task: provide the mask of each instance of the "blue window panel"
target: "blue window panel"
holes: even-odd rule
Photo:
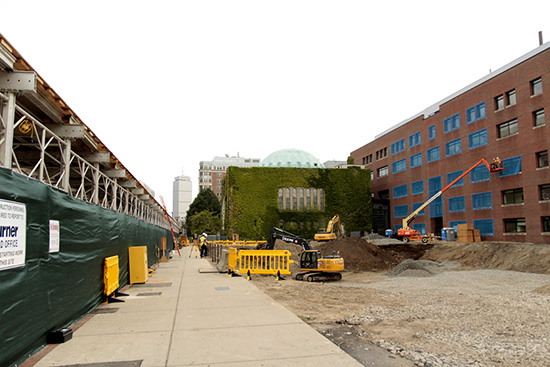
[[[467,124],[469,124],[485,118],[486,118],[486,109],[485,102],[482,102],[466,110],[466,116]]]
[[[416,203],[412,204],[412,212],[413,212],[420,207],[423,203]],[[425,214],[425,209],[421,210],[417,215],[418,216],[424,216]]]
[[[486,128],[475,132],[468,135],[468,144],[469,150],[471,150],[477,148],[481,146],[488,145],[488,139],[487,130]]]
[[[498,172],[500,178],[501,177],[505,177],[519,174],[521,171],[521,159],[522,155],[502,160],[502,164],[504,168],[503,170]]]
[[[456,235],[457,232],[458,234],[458,225],[461,224],[466,224],[466,221],[464,220],[460,220],[462,221],[450,221],[449,223],[449,227],[452,227],[454,230]]]
[[[428,163],[439,160],[440,158],[440,151],[439,146],[432,148],[427,150],[427,161]]]
[[[398,206],[394,206],[394,218],[406,218],[409,214],[408,209],[408,205],[400,205]]]
[[[408,196],[408,186],[406,183],[405,185],[401,185],[399,186],[393,187],[393,198],[399,198]]]
[[[409,136],[409,148],[411,148],[413,147],[421,144],[421,132],[418,132],[414,134]]]
[[[407,168],[406,159],[403,159],[392,163],[392,174],[393,174],[405,171]]]
[[[460,129],[460,114],[456,114],[456,115],[446,119],[443,121],[444,125],[444,134],[455,130]]]
[[[422,165],[422,153],[418,153],[410,157],[410,167],[413,168],[417,167]]]
[[[415,223],[417,224],[413,224],[413,229],[418,231],[423,235],[427,234],[426,233],[426,227],[425,223]]]
[[[486,166],[484,165],[480,165],[475,168],[471,171],[470,172],[470,183],[482,182],[491,180],[490,173]]]
[[[477,220],[473,220],[473,225],[474,229],[479,229],[480,231],[480,235],[487,236],[494,236],[494,223],[493,219],[479,219]]]
[[[397,233],[398,230],[403,227],[402,224],[397,224],[395,225],[394,226],[394,233]]]
[[[492,193],[490,192],[486,192],[482,193],[472,194],[472,210],[492,209]]]
[[[442,196],[440,196],[432,202],[429,206],[429,214],[430,218],[443,217],[443,203]],[[428,192],[430,198],[442,189],[442,181],[441,176],[437,176],[428,179]]]
[[[411,195],[416,195],[424,193],[424,186],[423,181],[417,181],[412,183],[411,184]]]
[[[461,154],[462,152],[461,148],[462,148],[461,142],[461,138],[459,138],[451,141],[445,144],[445,151],[446,157],[449,157],[457,154]]]
[[[406,149],[405,143],[405,139],[401,139],[401,140],[391,144],[391,154],[393,155],[403,151]]]
[[[447,185],[454,181],[457,178],[464,173],[463,172],[461,169],[460,171],[452,172],[447,174]],[[456,187],[463,186],[464,184],[464,178],[461,178],[460,180],[455,183],[452,187]]]
[[[457,197],[453,197],[448,199],[448,209],[449,213],[461,212],[465,212],[465,196],[461,196]]]
[[[432,140],[436,138],[436,127],[437,126],[433,125],[428,128],[429,140]]]

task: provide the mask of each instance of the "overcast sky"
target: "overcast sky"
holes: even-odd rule
[[[172,205],[172,181],[182,173],[192,178],[193,196],[197,195],[199,162],[226,155],[263,159],[276,150],[287,148],[303,149],[322,161],[347,159],[350,152],[368,143],[378,134],[537,47],[539,30],[550,42],[550,1],[440,1],[362,1],[284,0],[116,1],[0,0],[0,31],[28,62],[99,137],[132,174],[163,196],[170,212]]]

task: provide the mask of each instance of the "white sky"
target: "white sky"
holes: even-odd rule
[[[373,140],[376,135],[517,58],[538,46],[538,32],[542,30],[545,41],[550,41],[550,0],[488,1],[370,1],[276,0],[116,1],[0,0],[0,31],[8,40],[134,175],[164,197],[169,212],[172,206],[172,184],[174,177],[183,173],[192,177],[194,197],[197,193],[199,162],[227,154],[260,159],[279,149],[294,148],[305,150],[324,162],[328,160],[346,160],[350,152]]]

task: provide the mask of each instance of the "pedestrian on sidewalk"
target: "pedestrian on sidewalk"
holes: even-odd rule
[[[207,238],[207,234],[205,233],[203,233],[200,238],[200,248],[201,258],[206,257],[207,255],[207,242],[208,244]]]

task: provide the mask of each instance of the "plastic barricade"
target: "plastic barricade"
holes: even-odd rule
[[[289,266],[294,261],[290,259],[291,254],[290,251],[284,250],[238,250],[234,248],[229,248],[228,265],[228,272],[231,274],[247,274],[248,280],[252,274],[275,275],[279,279],[283,275],[290,275],[291,273]]]

